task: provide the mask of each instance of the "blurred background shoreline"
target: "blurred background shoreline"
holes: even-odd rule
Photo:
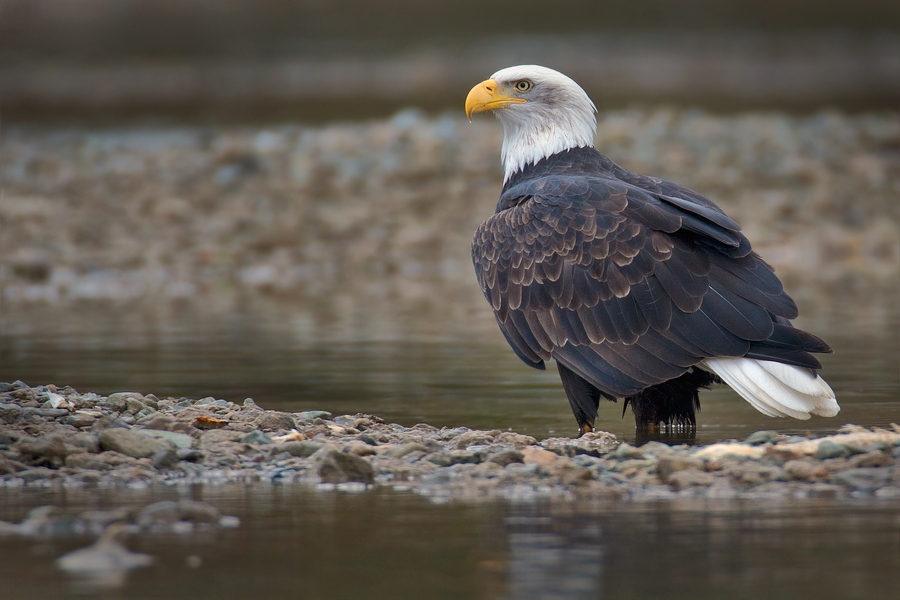
[[[553,66],[575,78],[595,100],[601,110],[635,103],[692,106],[720,113],[774,109],[800,114],[826,106],[852,113],[896,109],[900,90],[900,36],[886,33],[861,35],[835,32],[790,34],[737,31],[693,33],[649,32],[583,34],[572,36],[511,36],[466,43],[439,42],[410,49],[357,56],[194,57],[188,58],[146,57],[106,59],[98,64],[32,57],[0,63],[0,96],[7,122],[103,125],[146,122],[191,123],[271,123],[287,120],[318,123],[386,117],[411,104],[434,113],[457,109],[476,72],[486,76],[505,65],[530,62]]]
[[[509,353],[475,282],[469,254],[472,232],[493,211],[501,184],[499,126],[489,115],[467,123],[461,109],[466,91],[501,67],[532,62],[561,69],[584,86],[599,107],[597,147],[627,169],[671,179],[705,193],[741,224],[755,248],[773,266],[802,310],[799,325],[838,342],[825,367],[845,369],[836,385],[843,398],[896,397],[900,314],[900,204],[900,8],[889,2],[642,0],[612,5],[581,0],[497,2],[400,0],[384,3],[262,0],[254,3],[228,0],[0,0],[0,378],[63,383],[103,392],[119,387],[229,397],[282,385],[260,402],[290,404],[302,387],[306,403],[346,402],[347,410],[379,410],[398,419],[496,424],[491,398],[508,398],[502,414],[518,418],[522,396],[535,400],[532,425],[548,423],[544,400],[560,395],[556,378],[528,371]],[[482,378],[466,391],[453,386],[469,373]],[[873,424],[895,405],[881,403]],[[571,418],[560,401],[559,423]]]
[[[635,104],[689,106],[719,112],[777,109],[801,114],[827,107],[855,113],[871,110],[896,110],[900,89],[900,9],[888,2],[821,3],[810,0],[732,0],[728,2],[641,0],[610,5],[580,0],[562,0],[550,6],[535,0],[449,3],[420,0],[395,0],[387,4],[353,0],[336,2],[267,0],[259,1],[89,0],[73,3],[57,0],[4,0],[0,5],[0,112],[5,123],[120,125],[124,123],[318,123],[386,117],[410,105],[432,113],[456,109],[474,80],[511,64],[538,63],[561,70],[580,82],[603,111]]]

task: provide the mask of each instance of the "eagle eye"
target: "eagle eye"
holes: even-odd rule
[[[528,92],[533,86],[532,82],[525,80],[518,80],[514,85],[515,89],[519,92]]]

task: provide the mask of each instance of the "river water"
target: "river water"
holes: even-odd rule
[[[452,503],[438,506],[413,495],[374,491],[352,494],[256,485],[188,489],[114,490],[0,490],[0,520],[20,520],[29,506],[51,503],[73,511],[145,504],[185,496],[209,502],[242,520],[239,528],[199,534],[148,534],[128,540],[130,550],[155,556],[154,565],[134,571],[117,583],[69,577],[54,568],[54,559],[92,541],[82,537],[31,540],[5,537],[0,547],[3,598],[22,600],[75,597],[154,599],[159,598],[445,598],[573,599],[666,597],[671,598],[895,598],[900,586],[900,511],[895,504],[848,503],[838,506],[807,501],[790,503],[703,501],[627,504],[609,502],[517,505]]]
[[[136,489],[0,489],[0,520],[19,522],[34,505],[54,504],[70,511],[143,505],[163,499],[192,497],[242,519],[238,529],[182,534],[145,534],[127,539],[128,549],[154,556],[154,564],[111,582],[71,577],[56,568],[55,559],[92,541],[84,536],[39,539],[4,537],[0,542],[0,597],[21,600],[71,597],[216,599],[257,597],[326,598],[648,598],[895,598],[900,587],[900,507],[895,500],[859,498],[843,503],[762,498],[758,501],[675,500],[656,503],[593,502],[436,504],[415,495],[377,490],[351,493],[260,484]],[[162,321],[135,319],[134,311],[50,308],[6,313],[0,347],[0,380],[21,379],[32,385],[52,382],[102,394],[131,389],[160,396],[215,397],[239,402],[251,396],[264,408],[292,411],[323,409],[336,414],[368,412],[398,423],[513,430],[541,437],[573,434],[573,420],[555,371],[539,372],[521,365],[489,321],[457,332],[385,336],[353,341],[338,333],[307,336],[289,314],[238,314],[219,319],[188,312]],[[843,410],[837,418],[802,421],[766,418],[723,386],[703,393],[696,444],[743,437],[756,430],[824,434],[849,423],[872,427],[900,421],[897,320],[895,312],[869,317],[835,309],[800,324],[830,341],[836,353],[823,357],[823,374],[835,389]],[[616,405],[603,404],[598,426],[634,443],[633,418]]]
[[[527,367],[512,353],[492,323],[453,335],[409,335],[362,341],[324,335],[312,337],[298,333],[285,315],[232,316],[217,320],[185,314],[164,325],[135,325],[108,312],[48,310],[28,315],[29,327],[17,327],[8,320],[0,345],[0,381],[20,379],[31,385],[53,383],[105,394],[123,390],[153,393],[160,397],[221,398],[238,403],[251,396],[263,408],[289,411],[326,410],[336,414],[371,413],[407,427],[422,422],[437,426],[511,430],[541,438],[575,434],[575,425],[553,364],[544,373]],[[773,429],[786,433],[831,433],[847,423],[871,427],[900,422],[900,339],[896,312],[874,319],[828,311],[825,318],[799,323],[827,340],[836,352],[822,356],[823,376],[834,388],[843,411],[835,418],[812,417],[809,421],[767,418],[723,385],[702,393],[696,443],[706,444],[726,439],[742,439],[756,430]],[[602,403],[597,427],[634,443],[633,417],[618,404]]]

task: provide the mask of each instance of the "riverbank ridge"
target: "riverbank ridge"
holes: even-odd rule
[[[0,487],[126,487],[144,490],[147,486],[268,482],[350,492],[379,488],[419,494],[434,501],[503,499],[516,500],[591,498],[638,500],[692,497],[716,499],[900,499],[900,426],[873,430],[847,424],[838,434],[819,438],[781,435],[773,431],[757,431],[744,440],[704,446],[674,445],[651,441],[637,447],[618,441],[614,435],[599,431],[577,439],[551,438],[542,440],[510,431],[437,428],[421,423],[408,428],[365,414],[335,416],[326,411],[285,412],[262,409],[249,397],[242,405],[219,399],[159,398],[152,394],[121,392],[106,396],[49,385],[32,387],[20,381],[0,384]]]

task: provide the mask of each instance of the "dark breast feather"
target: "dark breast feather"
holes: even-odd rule
[[[475,233],[472,252],[477,277],[508,343],[525,363],[543,369],[545,360],[554,358],[604,392],[621,398],[678,376],[707,356],[746,356],[817,368],[819,362],[807,352],[828,351],[823,341],[789,326],[798,311],[770,267],[752,251],[739,226],[703,195],[669,182],[637,175],[622,169],[594,149],[577,149],[556,155],[518,173],[506,184],[495,213]]]

